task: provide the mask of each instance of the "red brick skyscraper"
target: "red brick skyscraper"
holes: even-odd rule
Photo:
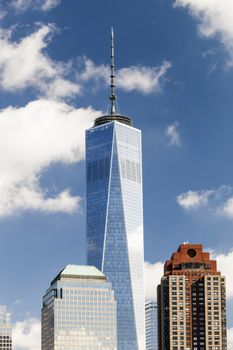
[[[177,252],[173,253],[171,259],[167,261],[164,266],[164,275],[158,288],[158,350],[227,350],[226,329],[226,308],[225,279],[217,269],[217,265],[215,260],[210,260],[209,253],[204,252],[201,244],[181,244]]]

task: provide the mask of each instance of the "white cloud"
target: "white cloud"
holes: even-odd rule
[[[99,113],[90,108],[84,109],[76,109],[60,102],[44,100],[38,100],[29,103],[25,107],[17,108],[10,107],[0,111],[0,217],[13,214],[16,212],[26,210],[39,210],[45,212],[66,212],[71,213],[78,210],[80,203],[80,198],[71,196],[69,189],[66,189],[60,193],[51,194],[40,187],[40,175],[51,165],[55,163],[73,163],[84,159],[84,140],[85,130],[91,126],[95,117],[99,116]]]
[[[171,66],[171,63],[165,61],[161,66],[155,67],[139,66],[141,65],[124,68],[118,70],[116,76],[116,83],[117,87],[126,91],[136,91],[140,92],[144,94],[148,94],[153,92],[157,92],[161,91],[161,86],[165,76],[168,70]],[[82,81],[86,81],[93,80],[97,82],[103,80],[107,86],[108,85],[110,72],[109,71],[109,67],[105,65],[96,66],[90,59],[84,58],[83,62],[84,68],[82,72],[78,74],[78,79]]]
[[[231,198],[229,198],[223,205],[219,211],[219,213],[220,213],[227,217],[231,219],[233,218],[233,197]]]
[[[233,20],[232,22],[233,14],[233,2],[230,0],[176,0],[175,5],[187,8],[191,15],[198,19],[199,26],[199,30],[201,35],[208,38],[213,37],[218,37],[228,52],[231,64],[233,64]]]
[[[69,190],[66,190],[53,197],[46,198],[46,193],[38,185],[38,179],[36,179],[31,183],[27,182],[25,186],[16,184],[16,185],[11,184],[7,187],[2,190],[0,185],[0,191],[3,195],[0,201],[0,217],[9,215],[17,212],[29,210],[36,210],[49,213],[63,212],[64,213],[73,213],[79,209],[81,200],[78,196],[76,197],[72,197]]]
[[[26,320],[18,322],[14,325],[12,333],[13,349],[14,350],[40,350],[41,348],[41,325],[39,320],[34,318],[30,318]]]
[[[80,93],[81,89],[81,87],[77,84],[62,78],[56,77],[52,83],[47,86],[46,85],[46,84],[41,86],[42,90],[47,97],[53,99],[63,99],[67,97],[71,97],[76,95]]]
[[[233,328],[229,328],[231,329],[228,329],[227,336],[227,346],[228,350],[233,350]]]
[[[7,14],[7,12],[4,8],[2,4],[0,4],[0,20],[2,20]]]
[[[61,1],[62,0],[46,0],[43,2],[42,3],[41,7],[43,11],[47,11],[50,10],[55,7],[59,5]]]
[[[145,292],[146,300],[156,300],[157,296],[157,287],[160,283],[161,279],[163,275],[163,263],[161,262],[157,262],[153,264],[149,263],[150,262],[145,262],[144,266],[145,270]]]
[[[195,209],[202,206],[206,206],[208,203],[209,198],[213,191],[208,191],[202,190],[204,191],[189,191],[185,193],[183,193],[177,196],[177,203],[182,207],[187,210],[191,209]]]
[[[93,79],[98,81],[99,80],[103,79],[104,80],[107,82],[109,82],[110,70],[109,66],[103,64],[98,66],[91,60],[86,57],[82,57],[84,58],[80,59],[80,65],[84,66],[82,71],[78,73],[78,79],[85,82]]]
[[[219,254],[215,252],[213,252],[213,258],[217,260],[218,269],[221,273],[222,275],[226,277],[226,286],[227,294],[226,292],[227,299],[229,299],[233,298],[233,281],[232,276],[233,256],[233,250],[231,250],[227,253],[223,254]]]
[[[36,31],[18,41],[13,41],[11,38],[11,30],[0,30],[0,85],[2,89],[13,92],[16,90],[21,90],[25,88],[32,87],[39,91],[40,94],[53,98],[59,98],[70,97],[79,93],[80,93],[80,86],[77,84],[65,78],[69,70],[69,64],[52,61],[44,51],[48,44],[51,37],[55,30],[54,26],[48,25],[41,25]]]
[[[33,0],[10,0],[10,3],[12,7],[18,11],[24,11],[31,7],[33,4]]]
[[[75,74],[71,74],[77,67],[74,67],[73,62],[69,62],[65,63],[52,60],[45,51],[55,30],[54,26],[50,25],[42,25],[32,33],[15,42],[12,38],[12,30],[0,30],[0,86],[3,90],[13,92],[31,87],[34,88],[34,91],[41,96],[45,96],[51,99],[59,99],[70,98],[81,93],[82,87],[87,81],[94,80],[96,85],[100,84],[104,81],[105,85],[109,85],[109,67],[103,65],[97,66],[88,58],[79,59],[83,68],[78,67],[79,73]],[[118,70],[116,81],[117,87],[126,91],[131,91],[135,90],[144,94],[161,91],[164,78],[168,70],[172,65],[168,62],[164,62],[161,66],[157,67],[135,66],[125,68]]]
[[[50,10],[58,5],[62,1],[60,0],[12,0],[11,3],[11,5],[15,10],[20,11],[24,11],[30,9],[30,8],[35,9],[46,11]]]
[[[161,90],[161,82],[168,70],[171,66],[171,62],[164,62],[161,66],[157,67],[135,66],[127,68],[120,69],[118,74],[117,81],[118,86],[124,90],[129,91],[135,90],[147,94],[151,93],[156,90],[157,92]]]
[[[220,217],[224,217],[229,219],[233,219],[233,187],[225,185],[221,185],[216,189],[209,190],[193,191],[190,190],[181,194],[176,197],[178,204],[182,207],[187,210],[197,209],[201,207],[207,207],[210,212],[215,215]]]
[[[181,138],[178,129],[179,124],[176,122],[175,122],[172,124],[167,126],[165,130],[165,135],[167,136],[170,145],[180,146],[181,144]]]

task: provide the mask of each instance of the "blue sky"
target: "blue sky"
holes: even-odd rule
[[[227,277],[229,329],[233,327],[233,285],[230,268],[233,263],[233,167],[232,158],[233,140],[232,136],[233,84],[233,5],[227,0],[134,0],[122,1],[102,0],[101,4],[92,0],[1,0],[0,5],[0,166],[1,170],[0,181],[0,266],[1,280],[0,303],[8,306],[17,325],[15,329],[16,349],[31,350],[40,349],[35,340],[39,333],[39,321],[42,296],[54,276],[68,263],[85,264],[85,201],[84,130],[92,125],[94,118],[108,109],[108,90],[110,27],[114,27],[116,37],[117,89],[119,112],[133,117],[134,125],[142,130],[143,140],[144,208],[145,232],[145,256],[147,271],[154,275],[155,285],[160,277],[162,263],[183,242],[202,243],[219,261],[219,267]],[[30,330],[26,339],[22,332],[26,325]],[[148,289],[151,296],[151,284]]]

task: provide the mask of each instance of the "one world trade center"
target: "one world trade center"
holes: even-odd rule
[[[143,226],[142,170],[141,141],[141,131],[132,126],[132,120],[128,117],[118,114],[116,108],[114,49],[114,36],[112,30],[111,41],[111,83],[110,110],[109,114],[96,119],[93,127],[86,131],[86,204],[87,226],[87,265],[94,265],[103,272],[111,283],[114,290],[117,302],[117,350],[145,350],[144,275],[143,271],[144,259]]]

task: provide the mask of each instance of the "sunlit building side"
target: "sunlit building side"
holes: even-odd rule
[[[3,350],[11,350],[12,348],[12,333],[11,314],[7,311],[7,307],[3,305],[0,305],[0,349]]]
[[[86,204],[87,226],[87,264],[95,266],[103,272],[111,283],[114,290],[117,303],[117,333],[119,350],[145,350],[145,321],[144,270],[143,215],[142,172],[141,131],[133,127],[131,118],[116,113],[116,98],[114,90],[114,69],[113,34],[112,32],[111,71],[111,110],[109,115],[102,116],[96,119],[93,127],[86,131]]]
[[[145,318],[146,338],[146,350],[157,350],[157,302],[153,300],[147,300],[145,304]]]
[[[94,267],[90,266],[85,266],[67,265],[52,282],[43,299],[42,318],[42,350],[95,350],[99,349],[108,350],[117,350],[116,315],[116,303],[111,285],[106,279],[104,274]]]

